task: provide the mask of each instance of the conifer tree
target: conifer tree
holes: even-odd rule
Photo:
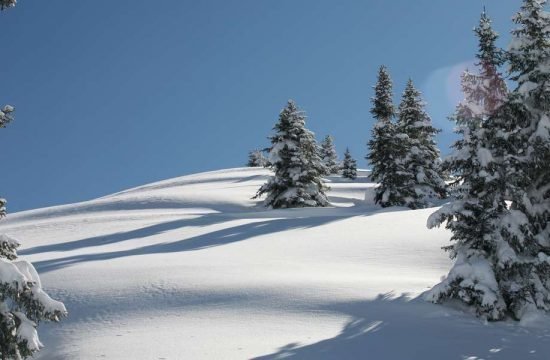
[[[357,172],[356,161],[351,155],[351,154],[348,147],[346,149],[342,166],[342,176],[349,179],[353,180],[357,178]]]
[[[318,146],[312,132],[305,127],[305,117],[304,112],[299,110],[293,101],[289,100],[286,106],[281,112],[277,123],[274,128],[275,133],[271,138],[271,145],[269,159],[275,175],[257,191],[255,198],[267,194],[264,204],[273,208],[308,207],[325,206],[329,205],[328,199],[324,192],[328,189],[323,183],[322,176],[325,170],[318,152]]]
[[[14,108],[10,105],[5,105],[1,111],[0,109],[0,128],[4,127],[13,119],[12,114],[14,110]]]
[[[443,222],[452,231],[453,244],[445,248],[456,261],[447,278],[426,294],[429,300],[437,302],[450,298],[458,299],[472,306],[478,315],[493,320],[502,318],[506,310],[506,305],[498,284],[498,250],[507,250],[507,245],[500,236],[498,223],[507,215],[505,180],[499,173],[501,166],[493,155],[487,136],[487,122],[505,102],[507,90],[504,82],[498,71],[498,67],[501,63],[501,54],[494,44],[498,37],[491,27],[491,23],[484,11],[479,24],[474,30],[479,40],[478,60],[479,74],[474,74],[467,71],[462,75],[462,86],[465,99],[458,105],[453,118],[458,126],[458,133],[463,137],[453,145],[455,152],[445,160],[445,167],[457,175],[457,188],[454,193],[456,198],[429,217],[428,227],[440,226]]]
[[[506,190],[511,204],[508,214],[500,222],[500,233],[507,246],[507,256],[499,259],[497,279],[509,313],[519,319],[528,311],[535,309],[550,310],[550,204],[550,112],[550,14],[546,10],[547,0],[524,0],[520,10],[514,18],[517,27],[512,32],[512,40],[508,54],[510,70],[517,85],[507,101],[488,122],[493,126],[490,136],[491,148],[502,153],[501,172],[505,177]]]
[[[439,131],[433,127],[430,117],[425,110],[425,106],[420,93],[414,86],[413,82],[409,78],[398,109],[398,120],[394,137],[401,141],[402,151],[394,158],[394,162],[401,168],[401,181],[398,185],[399,191],[403,199],[404,205],[413,209],[424,208],[432,204],[432,200],[444,197],[446,193],[446,186],[442,178],[440,154],[434,138]]]
[[[338,159],[337,153],[335,149],[332,136],[327,135],[321,143],[320,150],[320,156],[323,163],[326,169],[325,175],[337,174],[340,169],[340,165]]]
[[[266,157],[263,154],[261,150],[255,149],[257,150],[250,151],[249,154],[247,166],[250,167],[265,167],[268,165],[268,161]]]
[[[401,170],[398,164],[394,160],[402,150],[401,142],[395,136],[395,125],[392,121],[395,115],[395,110],[392,99],[392,82],[389,74],[385,66],[381,66],[379,70],[377,83],[374,88],[376,93],[371,100],[373,105],[371,112],[376,121],[371,134],[371,139],[368,143],[369,153],[366,158],[371,166],[371,180],[379,184],[375,191],[375,203],[379,204],[383,207],[398,205],[402,205],[403,201],[402,197],[397,188],[397,184],[401,182]]]
[[[0,0],[0,10],[3,10],[8,8],[13,7],[16,5],[16,0]]]
[[[43,346],[39,340],[36,328],[41,321],[59,321],[61,317],[67,315],[67,310],[63,304],[50,298],[48,294],[42,290],[40,279],[34,267],[30,262],[18,260],[16,250],[20,245],[18,241],[4,234],[0,234],[0,359],[23,359],[31,356]],[[0,129],[12,120],[13,107],[6,105],[0,112]],[[0,1],[0,10],[14,6],[16,1]],[[0,219],[6,215],[5,200],[0,198]]]

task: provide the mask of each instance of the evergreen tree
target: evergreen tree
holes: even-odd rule
[[[456,198],[429,217],[428,227],[440,226],[443,222],[452,231],[453,244],[445,248],[456,261],[447,278],[441,283],[437,285],[426,295],[429,300],[437,302],[450,298],[458,299],[474,307],[478,315],[495,321],[505,315],[506,305],[497,281],[498,275],[499,251],[506,256],[507,245],[499,234],[499,222],[507,215],[505,178],[500,176],[501,166],[491,152],[488,137],[487,122],[505,102],[507,90],[504,82],[497,69],[501,62],[500,52],[496,49],[495,42],[498,36],[491,28],[491,22],[483,12],[479,26],[474,30],[479,40],[478,64],[480,69],[479,76],[466,71],[462,77],[462,86],[465,99],[458,105],[453,118],[458,126],[458,133],[463,137],[453,145],[455,152],[445,160],[445,167],[457,175],[458,179],[455,194]]]
[[[403,201],[401,195],[396,188],[396,184],[400,182],[401,172],[399,165],[394,160],[402,150],[400,142],[395,136],[395,124],[391,121],[395,115],[395,111],[392,100],[392,84],[390,76],[385,66],[381,66],[379,70],[377,83],[374,88],[375,90],[375,96],[371,99],[373,106],[370,112],[377,121],[374,126],[371,135],[371,139],[368,143],[369,153],[366,158],[372,167],[371,180],[379,184],[375,191],[375,203],[379,204],[383,207],[398,205],[402,205]]]
[[[497,277],[508,310],[515,318],[521,318],[525,312],[536,308],[550,311],[550,214],[550,112],[550,13],[544,9],[547,5],[546,0],[524,0],[521,8],[513,21],[519,26],[512,31],[513,40],[508,50],[510,70],[517,85],[505,105],[501,107],[493,119],[489,119],[497,130],[491,132],[492,149],[497,149],[503,154],[501,171],[506,177],[507,193],[511,202],[509,212],[500,223],[501,227],[500,233],[508,246],[508,257],[500,260]]]
[[[5,105],[1,111],[0,109],[0,128],[2,128],[6,126],[13,118],[12,116],[12,112],[15,111],[13,107],[9,105]]]
[[[263,155],[262,151],[255,149],[257,150],[250,151],[247,166],[250,167],[264,167],[268,166],[268,162],[267,158]]]
[[[327,135],[322,142],[320,148],[320,156],[323,163],[326,169],[325,175],[337,174],[340,169],[340,166],[335,148],[333,143],[333,139],[331,136]]]
[[[357,173],[356,160],[352,158],[352,157],[348,147],[346,149],[342,166],[342,176],[349,179],[353,180],[357,178]]]
[[[0,234],[0,359],[23,359],[31,356],[43,346],[39,340],[36,328],[41,321],[59,321],[60,317],[65,316],[68,312],[63,304],[50,298],[47,293],[43,291],[39,277],[33,265],[26,261],[17,261],[17,255],[16,250],[20,245],[18,241],[4,234]],[[0,112],[0,128],[4,127],[12,118],[13,107],[7,105]],[[16,2],[12,1],[0,1],[0,10],[14,6]],[[5,216],[6,212],[4,199],[0,199],[0,219]]]
[[[277,123],[274,128],[275,134],[270,138],[272,144],[269,155],[271,166],[276,174],[270,180],[259,189],[255,197],[256,199],[266,193],[265,205],[274,208],[307,207],[324,206],[329,205],[328,199],[325,193],[327,189],[322,180],[322,176],[325,170],[318,153],[318,146],[312,132],[305,127],[305,114],[299,110],[293,101],[289,100],[286,106],[281,112]]]
[[[16,0],[0,0],[0,10],[3,10],[8,8],[13,7],[16,5]]]
[[[413,82],[409,79],[398,109],[398,120],[394,137],[399,139],[401,150],[393,160],[400,169],[399,181],[397,185],[404,205],[413,209],[424,208],[432,204],[431,200],[444,197],[446,193],[446,186],[442,178],[440,154],[436,144],[434,138],[439,131],[432,126],[431,120],[424,107],[425,106],[420,93],[414,86]]]

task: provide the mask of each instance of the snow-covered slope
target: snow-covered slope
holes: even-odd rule
[[[436,283],[449,269],[450,261],[440,248],[448,243],[449,235],[445,230],[426,230],[425,222],[432,210],[380,209],[363,200],[365,191],[374,186],[363,176],[352,182],[336,177],[329,178],[333,208],[269,210],[250,198],[270,174],[264,169],[241,168],[192,175],[147,185],[88,202],[10,214],[0,225],[0,232],[18,238],[23,244],[20,256],[34,263],[41,275],[43,285],[52,296],[65,302],[70,314],[61,324],[42,325],[39,332],[46,347],[37,357],[41,359],[279,359],[548,359],[550,351],[550,326],[540,320],[520,326],[512,322],[484,324],[461,310],[426,303],[415,297]]]

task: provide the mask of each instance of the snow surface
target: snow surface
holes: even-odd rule
[[[40,274],[43,287],[53,298],[64,301],[70,316],[58,324],[40,324],[40,341],[46,346],[35,358],[43,359],[349,359],[547,359],[550,352],[550,323],[546,317],[534,316],[521,324],[513,322],[483,323],[459,306],[442,306],[425,302],[419,295],[441,280],[451,267],[451,262],[440,248],[448,243],[450,234],[443,229],[427,230],[425,221],[434,210],[382,209],[365,200],[374,186],[360,170],[358,180],[352,181],[335,176],[327,179],[332,189],[328,194],[334,207],[275,210],[268,210],[251,198],[269,176],[269,170],[257,168],[241,168],[192,175],[155,183],[86,202],[10,214],[0,225],[0,232],[19,239],[22,244],[20,259],[31,261]]]

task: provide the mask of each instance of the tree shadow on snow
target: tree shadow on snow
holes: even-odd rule
[[[335,337],[307,345],[292,343],[283,346],[273,353],[255,358],[257,360],[294,359],[328,360],[333,359],[345,360],[350,359],[432,360],[449,359],[463,360],[502,359],[547,359],[550,352],[550,327],[530,329],[519,326],[516,322],[484,323],[473,316],[454,309],[428,303],[419,298],[412,300],[404,295],[397,298],[388,293],[373,300],[331,304],[325,310],[332,312],[342,313],[352,318]]]
[[[181,219],[160,223],[145,227],[129,231],[97,236],[61,243],[39,246],[18,251],[19,255],[27,255],[47,252],[68,251],[97,246],[101,246],[134,239],[144,238],[180,228],[189,227],[198,227],[207,226],[223,222],[229,220],[216,214],[207,214],[195,218],[187,219]]]
[[[226,245],[259,236],[281,232],[293,229],[317,227],[332,222],[341,220],[349,216],[318,216],[313,217],[274,219],[262,220],[235,226],[180,240],[155,244],[126,250],[78,255],[48,260],[33,262],[39,272],[46,272],[83,262],[107,260],[130,256],[150,254],[170,253],[200,250],[217,246]],[[126,232],[78,240],[70,243],[48,245],[27,250],[27,254],[48,251],[72,250],[84,247],[105,245],[127,240],[151,236],[165,231],[178,229],[187,226],[204,226],[235,219],[219,216],[206,215],[198,219],[192,220],[176,220]]]

